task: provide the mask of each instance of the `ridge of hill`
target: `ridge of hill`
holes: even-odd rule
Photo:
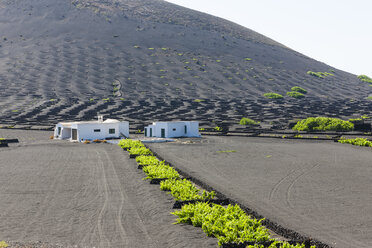
[[[135,0],[117,1],[105,2],[103,5],[101,0],[75,0],[72,3],[79,8],[88,8],[95,12],[107,17],[114,16],[118,16],[126,18],[134,18],[141,21],[178,25],[186,27],[193,27],[203,30],[215,32],[233,37],[276,46],[284,46],[277,42],[252,30],[221,18],[210,15],[183,7],[161,0],[143,0],[139,1]]]
[[[148,121],[186,119],[200,120],[206,125],[221,122],[235,123],[242,117],[249,117],[279,126],[295,118],[316,115],[336,116],[347,118],[369,113],[371,102],[366,99],[372,90],[370,86],[353,75],[307,57],[251,30],[225,20],[158,0],[118,0],[114,1],[92,0],[13,0],[2,0],[0,4],[0,111],[3,124],[48,125],[64,120],[88,120],[94,118],[98,112],[112,118],[126,119],[140,127]],[[294,99],[284,95],[295,86],[299,86],[309,91],[304,99]],[[276,92],[285,96],[284,100],[276,101],[264,98],[263,93]],[[320,77],[309,75],[307,71],[331,73]]]

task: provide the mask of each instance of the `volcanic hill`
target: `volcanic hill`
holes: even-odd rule
[[[349,118],[368,113],[372,105],[367,99],[372,88],[355,76],[305,56],[254,31],[225,20],[159,0],[27,0],[0,0],[0,125],[50,125],[63,120],[90,120],[100,113],[108,117],[129,120],[132,125],[139,128],[150,121],[183,119],[200,120],[202,125],[211,126],[221,123],[234,124],[242,117],[249,117],[279,128],[287,125],[288,121],[297,118],[317,115]],[[305,98],[297,99],[285,95],[294,86],[299,86],[307,90]],[[265,99],[263,93],[274,92],[285,96],[282,100]],[[330,73],[319,77],[308,74],[308,71]]]

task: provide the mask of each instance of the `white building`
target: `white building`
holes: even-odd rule
[[[70,122],[61,122],[56,125],[54,132],[54,139],[68,139],[71,141],[78,141],[89,140],[113,138],[125,137],[129,137],[129,122],[125,121],[120,121],[113,119],[108,119],[104,121],[102,116],[98,116],[98,120],[94,121]]]
[[[145,127],[145,136],[148,137],[172,138],[177,137],[200,137],[199,130],[199,122],[195,121],[174,121],[170,122],[155,122],[151,125]]]

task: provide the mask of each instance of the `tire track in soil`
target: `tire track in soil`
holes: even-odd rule
[[[127,234],[124,228],[122,223],[121,216],[124,204],[124,197],[123,193],[117,174],[109,157],[106,151],[105,152],[105,156],[111,169],[113,170],[113,173],[115,181],[119,188],[120,200],[120,205],[117,213],[116,214],[116,223],[120,230],[120,233],[121,239],[125,245],[126,248],[128,244],[128,239],[126,238]]]
[[[97,227],[99,234],[102,239],[99,242],[101,247],[138,247],[138,241],[134,238],[139,236],[134,233],[141,233],[143,242],[146,244],[152,244],[153,248],[155,244],[152,242],[152,239],[143,225],[144,222],[138,209],[131,203],[130,199],[123,189],[121,185],[119,177],[107,151],[104,150],[96,151],[102,176],[102,184],[105,195],[105,201],[103,206],[97,219]],[[105,222],[113,221],[114,225],[110,224],[106,230]],[[117,242],[113,243],[109,240],[120,240],[120,243]],[[125,207],[125,213],[124,210],[124,205]]]
[[[301,178],[309,173],[316,168],[320,166],[320,164],[313,165],[310,169],[306,170],[294,178],[294,179],[289,185],[287,188],[286,193],[286,202],[289,207],[293,209],[294,207],[290,200],[290,198],[291,192],[294,186]]]
[[[97,226],[99,238],[99,241],[100,247],[110,247],[110,242],[105,236],[103,232],[103,215],[106,209],[109,200],[108,197],[108,187],[106,175],[103,162],[100,155],[98,151],[96,151],[97,156],[98,160],[98,165],[101,171],[100,175],[102,175],[101,179],[103,188],[104,197],[105,199],[102,207],[97,219]]]
[[[274,186],[271,190],[269,194],[269,200],[271,201],[275,194],[279,188],[284,182],[284,181],[288,179],[298,171],[301,169],[294,169],[290,171],[290,173],[280,179]]]
[[[34,230],[37,225],[39,221],[38,220],[42,219],[42,217],[48,210],[50,206],[51,201],[52,202],[59,184],[61,184],[61,181],[62,177],[56,177],[56,180],[53,180],[53,183],[48,188],[47,193],[44,197],[38,208],[38,210],[34,215],[34,216],[31,221],[28,222],[24,232],[20,235],[20,239],[27,239],[28,233],[33,232],[30,230]],[[63,170],[66,168],[62,167],[59,167],[58,171],[55,172],[55,175],[64,175]],[[37,177],[42,179],[43,170],[40,170]],[[48,164],[54,162],[49,160]]]
[[[76,210],[77,211],[81,211],[85,209],[89,209],[90,206],[94,205],[94,203],[99,201],[99,195],[98,193],[87,186],[84,187],[84,188],[79,191],[72,197],[71,204],[72,209]],[[96,185],[97,182],[96,179],[97,178],[99,173],[99,169],[98,166],[94,166],[86,177],[90,178],[86,185],[92,185],[90,184]],[[79,242],[79,244],[85,244],[89,241],[90,235],[91,237],[93,232],[94,233],[95,226],[89,225],[91,226],[86,228],[90,230],[91,231],[87,231],[87,233],[83,236]],[[90,222],[88,219],[87,224],[91,224],[92,223],[92,219],[95,219],[96,214],[92,214]],[[82,167],[79,171],[79,175],[85,174],[85,171]],[[85,199],[88,195],[93,197],[89,197],[88,200],[82,201],[84,202],[79,203],[80,199]]]

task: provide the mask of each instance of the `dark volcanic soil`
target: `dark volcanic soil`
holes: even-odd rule
[[[49,140],[50,132],[11,130],[0,130],[0,137],[20,139],[20,144],[10,144],[9,148],[0,148],[0,207],[1,211],[0,240],[10,241],[11,247],[136,247],[140,248],[149,247],[159,248],[168,247],[217,247],[217,239],[206,237],[202,230],[188,225],[173,225],[176,219],[172,214],[173,198],[160,190],[158,185],[150,185],[148,181],[143,181],[144,174],[138,169],[135,161],[116,145],[108,144],[74,144],[67,141]]]
[[[240,137],[211,137],[195,140],[191,143],[181,139],[177,142],[149,144],[150,148],[178,168],[231,198],[256,211],[268,219],[308,237],[318,240],[337,248],[361,247],[366,248],[372,247],[371,231],[372,227],[372,195],[371,191],[372,179],[372,169],[371,164],[372,152],[371,148],[359,147],[331,142],[299,141]],[[219,152],[217,151],[237,151],[235,152]]]
[[[315,115],[356,117],[370,112],[372,102],[364,100],[372,90],[367,84],[359,81],[356,76],[336,69],[302,55],[255,32],[227,21],[160,1],[147,1],[53,0],[7,1],[0,1],[0,108],[1,122],[9,124],[53,124],[62,120],[90,120],[99,112],[107,116],[128,120],[136,124],[155,120],[196,119],[209,123],[213,120],[235,122],[245,115],[262,121],[278,123],[285,122],[294,118]],[[270,101],[263,98],[261,94],[273,91],[284,95],[293,86],[300,86],[308,90],[307,96],[301,100],[287,98],[283,101]],[[308,75],[307,71],[332,72],[334,76],[319,78]],[[201,98],[204,102],[193,102]]]

